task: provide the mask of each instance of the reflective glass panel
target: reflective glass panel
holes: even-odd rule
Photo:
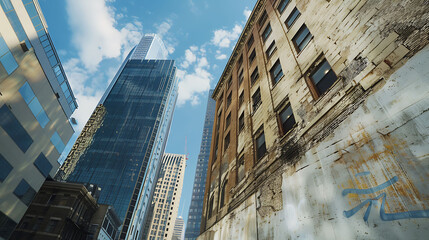
[[[7,160],[0,154],[0,182],[4,181],[12,170],[13,168]]]
[[[52,170],[53,166],[52,165],[44,155],[42,152],[36,159],[34,162],[34,164],[36,167],[45,178],[50,174],[48,173]]]
[[[32,138],[30,136],[7,106],[3,105],[0,109],[0,125],[6,132],[20,149],[25,153],[33,142]]]
[[[18,67],[18,65],[16,61],[11,52],[7,52],[6,54],[1,57],[0,58],[0,62],[1,62],[3,66],[6,70],[9,75]]]
[[[29,206],[36,193],[34,189],[23,179],[18,185],[14,191],[15,196],[17,196],[22,202],[28,206]]]
[[[28,83],[29,82],[25,82],[25,83],[19,90],[20,93],[24,99],[24,100],[27,104],[31,102],[34,98],[35,97],[34,93]]]

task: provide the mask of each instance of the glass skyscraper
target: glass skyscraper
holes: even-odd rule
[[[164,49],[162,43],[156,42],[157,37],[151,34],[152,41],[147,41],[146,35],[142,40],[146,43],[137,45],[131,52],[116,75],[90,120],[85,127],[68,156],[58,176],[70,182],[87,183],[95,184],[102,188],[98,203],[112,205],[123,223],[119,239],[138,239],[147,214],[146,207],[150,203],[167,139],[177,95],[177,82],[175,76],[176,68],[173,60],[148,60],[148,53],[154,52],[163,53]],[[150,49],[146,53],[142,54],[142,49]],[[156,57],[167,55],[155,54]]]
[[[203,205],[205,187],[206,179],[206,174],[208,166],[210,151],[215,112],[215,106],[216,102],[211,98],[214,90],[210,90],[208,98],[206,113],[200,150],[195,175],[192,198],[189,210],[187,224],[185,234],[185,240],[195,240],[199,236],[200,232],[200,227]]]

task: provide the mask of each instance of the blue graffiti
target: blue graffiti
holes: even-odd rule
[[[369,217],[372,206],[373,203],[378,201],[381,197],[382,201],[380,211],[380,218],[384,221],[391,221],[403,219],[418,218],[429,218],[429,210],[423,210],[411,211],[395,213],[386,213],[385,211],[386,193],[382,193],[374,198],[365,200],[357,206],[350,210],[343,212],[345,217],[349,218],[351,217],[368,204],[369,204],[366,210],[363,218],[366,223]],[[359,194],[370,194],[384,189],[392,185],[398,181],[398,177],[396,176],[382,184],[372,188],[364,189],[344,189],[341,195],[345,196],[352,193]]]
[[[364,171],[366,172],[362,172],[355,174],[355,177],[361,176],[365,176],[370,174],[370,172],[368,171]]]

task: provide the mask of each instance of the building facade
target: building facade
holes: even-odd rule
[[[348,1],[258,0],[237,43],[213,94],[216,104],[216,113],[206,187],[200,239],[356,239],[363,238],[380,239],[423,239],[429,232],[429,191],[427,187],[429,168],[429,130],[428,126],[429,94],[429,38],[429,6],[426,1],[410,1],[397,4],[390,1]]]
[[[177,217],[175,222],[174,229],[173,233],[172,240],[183,240],[184,238],[184,229],[185,231],[184,221],[182,217],[180,216],[178,217]]]
[[[143,239],[153,240],[172,239],[179,208],[180,199],[182,191],[186,162],[186,155],[164,153],[160,174],[157,181],[152,203],[151,207],[151,219],[144,231]]]
[[[210,153],[210,150],[215,112],[216,103],[211,97],[214,91],[210,89],[209,93],[204,124],[203,132],[200,150],[198,157],[192,194],[192,197],[189,209],[187,222],[185,236],[185,240],[195,240],[199,236],[200,232],[200,228],[203,205],[206,177]]]
[[[48,32],[47,26],[37,0],[1,0],[0,5],[0,168],[0,239],[7,239],[24,214],[36,193],[48,176],[53,176],[60,165],[57,161],[63,150],[74,132],[69,119],[76,108],[77,104],[52,41]]]
[[[82,240],[93,239],[90,227],[92,218],[98,209],[98,205],[94,196],[97,192],[89,192],[85,186],[81,184],[67,183],[51,181],[46,181],[40,189],[15,231],[13,233],[10,239],[14,239],[19,240],[23,239],[46,240],[69,239]]]
[[[143,45],[139,45],[131,51],[116,75],[85,128],[87,131],[82,133],[68,156],[58,177],[63,176],[67,182],[91,183],[96,184],[102,188],[99,200],[101,204],[112,205],[122,222],[122,227],[120,239],[138,239],[147,216],[147,206],[150,205],[156,179],[160,166],[171,123],[173,112],[177,97],[177,82],[175,76],[176,69],[173,60],[153,60],[139,59],[134,56]]]

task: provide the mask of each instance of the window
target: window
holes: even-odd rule
[[[227,110],[230,105],[232,101],[232,92],[230,92],[227,98],[226,108]]]
[[[65,147],[64,143],[63,142],[57,132],[54,132],[54,133],[51,138],[50,140],[53,145],[54,145],[57,150],[59,154],[61,154]]]
[[[225,138],[224,145],[224,152],[227,148],[228,149],[230,142],[230,134],[228,133]]]
[[[25,101],[33,114],[38,121],[42,128],[44,128],[50,120],[47,115],[45,111],[40,103],[38,99],[35,95],[28,82],[25,82],[23,86],[19,89],[19,91]]]
[[[46,158],[42,152],[37,158],[34,163],[34,164],[36,167],[45,178],[48,177],[49,173],[51,170],[53,166],[51,164]]]
[[[256,53],[255,48],[250,55],[249,58],[249,65],[253,62],[256,57]]]
[[[324,59],[318,66],[310,76],[310,78],[315,86],[316,89],[319,96],[326,92],[334,83],[337,79],[337,77],[335,73],[334,73],[326,59]]]
[[[239,183],[244,177],[244,154],[240,154],[242,155],[238,158],[238,164],[237,162],[238,168],[238,170],[237,177]]]
[[[231,76],[228,80],[227,85],[228,90],[231,86],[232,84],[232,78]]]
[[[21,180],[21,181],[18,185],[14,191],[15,196],[19,198],[22,202],[28,206],[29,206],[32,200],[36,193],[34,189],[24,180]]]
[[[221,192],[220,201],[220,208],[222,208],[223,207],[225,202],[224,203],[225,197],[226,189],[228,181],[226,180],[223,185]]]
[[[20,42],[23,43],[26,49],[31,49],[31,45],[28,39],[16,13],[14,8],[10,1],[11,0],[0,0],[0,4],[8,19]]]
[[[289,2],[289,0],[281,0],[278,6],[277,5],[277,10],[278,10],[281,15],[284,11]]]
[[[2,36],[0,34],[0,62],[3,66],[8,74],[9,75],[15,70],[17,69],[18,65],[10,50],[7,45]]]
[[[298,31],[295,35],[292,40],[295,46],[298,53],[302,51],[307,44],[308,44],[312,37],[312,36],[309,30],[306,26],[305,23]]]
[[[244,100],[244,91],[242,91],[239,96],[239,106],[241,106],[243,104]]]
[[[1,211],[0,212],[0,237],[4,238],[5,239],[9,239],[10,235],[12,234],[14,230],[17,225],[14,221],[7,216]]]
[[[295,7],[292,11],[291,13],[288,17],[285,22],[286,27],[289,29],[294,23],[300,15],[300,14],[299,10]]]
[[[244,129],[244,111],[240,116],[238,122],[238,124],[239,132],[243,131],[241,130]]]
[[[262,27],[266,20],[267,20],[268,16],[267,11],[266,13],[265,9],[258,21],[258,24],[260,28]]]
[[[59,220],[54,219],[50,219],[50,220],[47,226],[46,227],[45,232],[54,232],[54,231],[56,227],[59,222]]]
[[[262,102],[261,101],[260,89],[258,88],[255,93],[254,93],[252,97],[253,105],[253,110],[255,113],[257,109],[258,109]]]
[[[239,85],[243,82],[244,78],[244,70],[242,69],[239,74],[238,77],[239,81]]]
[[[225,126],[225,128],[226,130],[229,126],[231,121],[231,113],[229,113],[226,119]]]
[[[270,35],[272,31],[270,24],[268,24],[263,32],[262,37],[264,42],[267,40]]]
[[[267,152],[266,147],[264,134],[263,130],[263,126],[261,126],[260,130],[257,130],[260,132],[256,138],[256,154],[257,160],[260,160],[266,153]]]
[[[243,61],[243,55],[241,55],[238,61],[238,65],[241,65]]]
[[[13,168],[7,160],[0,154],[0,183],[4,181],[12,170]]]
[[[267,60],[268,59],[272,56],[272,55],[277,49],[276,44],[275,46],[275,41],[273,41],[270,45],[266,51]]]
[[[247,48],[249,48],[253,45],[254,41],[254,39],[253,34],[252,34],[247,42]]]
[[[33,142],[33,140],[15,116],[6,105],[5,103],[0,109],[0,125],[20,149],[25,153]]]
[[[270,74],[272,79],[273,85],[275,84],[282,78],[283,74],[281,65],[279,60],[277,60],[273,66],[270,71]]]
[[[292,109],[289,103],[279,114],[279,118],[281,125],[281,132],[283,136],[285,134],[293,128],[296,122],[294,117]]]
[[[257,66],[253,72],[252,71],[251,78],[251,85],[252,85],[256,82],[259,77],[258,67]]]

